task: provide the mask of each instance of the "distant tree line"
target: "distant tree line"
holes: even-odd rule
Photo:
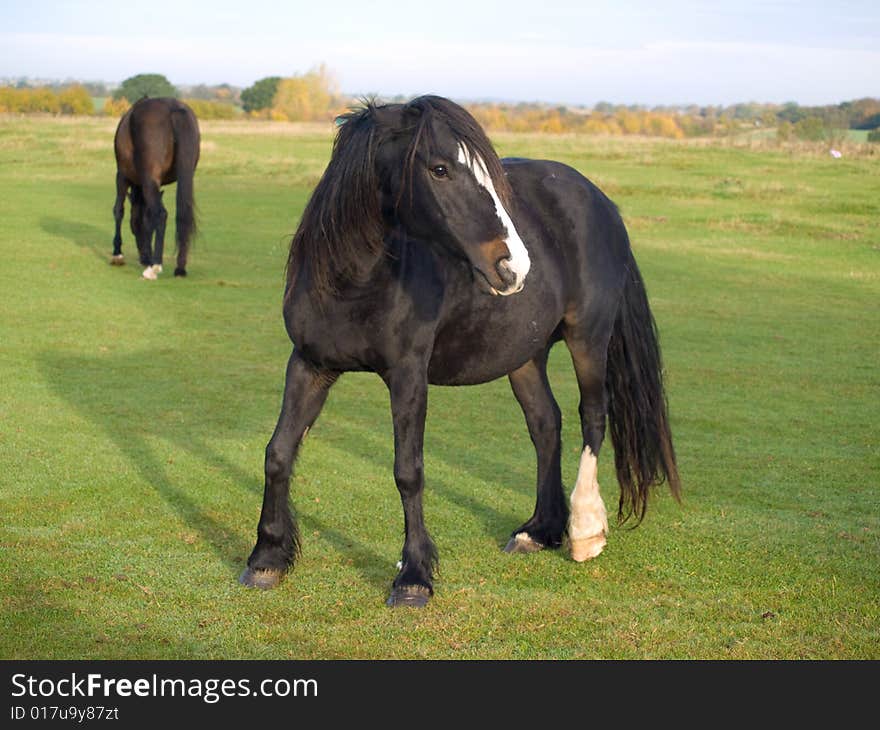
[[[848,129],[869,130],[868,141],[880,141],[880,99],[866,98],[825,106],[801,106],[794,102],[782,104],[741,103],[728,106],[667,106],[617,105],[602,101],[591,107],[564,106],[535,103],[512,104],[479,102],[465,104],[487,131],[566,133],[602,135],[639,135],[670,138],[717,137],[766,130],[780,141],[797,140],[836,142],[844,138]],[[119,117],[131,104],[144,96],[172,96],[186,100],[201,119],[224,119],[245,118],[288,121],[329,121],[354,104],[355,100],[342,94],[333,75],[324,64],[288,77],[273,76],[262,78],[243,90],[230,85],[176,87],[160,74],[141,74],[128,78],[113,90],[98,82],[43,84],[33,87],[23,80],[0,87],[0,112],[13,113],[95,114],[95,98],[104,98],[102,113]],[[391,101],[406,101],[403,96]]]
[[[844,135],[847,129],[876,130],[880,127],[880,99],[866,98],[822,107],[802,107],[793,102],[782,105],[750,103],[727,106],[646,107],[638,105],[617,105],[601,102],[590,108],[521,103],[517,104],[479,103],[467,105],[471,112],[490,131],[531,131],[617,135],[634,134],[674,138],[710,136],[725,136],[763,129],[776,129],[780,141],[792,139],[831,141]],[[868,138],[876,138],[880,133],[872,132]]]
[[[679,139],[687,136],[687,127],[679,115],[638,108],[622,108],[606,111],[602,111],[524,103],[514,105],[479,103],[466,105],[477,120],[490,132],[498,131],[560,133],[575,133],[609,135],[638,135],[655,136]]]

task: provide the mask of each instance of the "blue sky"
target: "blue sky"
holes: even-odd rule
[[[729,104],[748,101],[825,104],[880,94],[880,0],[694,2],[690,0],[570,2],[547,0],[392,2],[385,0],[186,2],[121,0],[109,1],[0,0],[0,77],[70,78],[116,82],[138,73],[162,73],[175,84],[224,83],[246,86],[267,75],[291,75],[323,62],[333,71],[343,92],[380,95],[436,93],[462,100],[493,99],[592,105],[597,102],[656,104]]]

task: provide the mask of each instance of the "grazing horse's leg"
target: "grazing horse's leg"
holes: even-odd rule
[[[188,256],[188,242],[184,244],[179,243],[176,262],[176,267],[174,272],[174,276],[179,277],[186,277],[187,273],[186,268]]]
[[[301,358],[295,349],[288,362],[281,413],[274,432],[266,448],[265,465],[265,488],[261,514],[257,531],[257,541],[239,581],[245,586],[266,589],[276,587],[293,563],[299,548],[298,530],[288,502],[290,476],[299,447],[306,432],[319,415],[331,386],[337,377],[335,373],[315,369]]]
[[[162,269],[161,258],[165,224],[167,213],[162,202],[162,194],[157,183],[148,179],[142,186],[142,190],[145,209],[144,217],[145,223],[144,239],[145,243],[144,249],[146,253],[142,257],[141,261],[146,267],[142,275],[146,279],[155,280]],[[154,232],[156,236],[155,254],[153,247]]]
[[[530,361],[509,375],[510,384],[525,416],[530,436],[535,447],[537,459],[537,498],[534,513],[528,521],[514,531],[505,549],[509,553],[534,552],[544,547],[560,547],[564,536],[568,512],[561,480],[561,414],[550,387],[546,371],[548,350],[541,356]]]
[[[131,205],[130,218],[130,224],[131,230],[135,238],[137,247],[139,254],[139,260],[142,265],[149,266],[151,263],[148,243],[146,239],[146,211],[142,189],[139,185],[132,185],[130,193],[130,201]]]
[[[125,261],[121,249],[122,245],[121,228],[124,212],[124,203],[129,184],[126,178],[121,172],[117,172],[116,179],[116,188],[117,192],[116,199],[113,209],[115,224],[115,233],[113,241],[113,251],[110,263],[114,265],[124,265]]]
[[[158,265],[158,272],[161,272],[163,261],[165,232],[167,219],[167,211],[162,200],[164,192],[159,191],[159,204],[158,217],[156,223],[155,244],[153,260],[154,264],[154,268]]]
[[[607,407],[605,387],[606,367],[606,346],[589,346],[583,339],[567,334],[566,343],[570,351],[578,382],[580,394],[579,412],[583,439],[583,448],[580,460],[576,483],[571,496],[571,514],[568,528],[572,558],[579,562],[596,557],[605,547],[608,528],[606,509],[599,491],[597,476],[597,460],[605,434]]]
[[[424,486],[423,453],[424,430],[427,407],[427,378],[424,368],[415,367],[404,369],[395,369],[384,378],[390,392],[395,447],[394,478],[400,494],[404,513],[405,538],[399,572],[393,582],[392,590],[387,602],[387,606],[424,606],[433,594],[433,572],[438,559],[436,549],[425,527],[422,508],[422,497]]]

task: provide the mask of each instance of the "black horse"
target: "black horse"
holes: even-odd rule
[[[189,106],[175,98],[144,98],[135,103],[121,118],[116,131],[114,144],[117,166],[116,183],[117,195],[114,207],[115,231],[111,264],[123,265],[121,226],[126,192],[131,188],[131,229],[136,239],[141,264],[145,266],[143,277],[154,281],[162,270],[164,239],[167,212],[162,202],[161,186],[176,182],[176,225],[177,265],[174,276],[185,276],[189,244],[196,227],[194,209],[193,181],[200,152],[200,133],[196,116]],[[152,244],[155,233],[155,250]]]
[[[499,160],[484,132],[466,110],[444,98],[424,95],[404,105],[368,103],[342,117],[330,161],[307,206],[290,248],[283,314],[294,348],[288,364],[280,419],[265,452],[265,491],[255,547],[239,581],[249,587],[274,588],[292,564],[299,548],[298,531],[288,503],[290,473],[301,441],[320,412],[332,383],[345,371],[373,371],[383,379],[390,392],[395,447],[394,476],[403,504],[406,541],[387,605],[424,605],[431,595],[437,553],[423,521],[423,439],[429,384],[464,385],[483,383],[506,375],[520,404],[537,454],[537,500],[533,516],[513,531],[506,552],[528,552],[560,546],[567,533],[573,558],[579,561],[599,555],[605,544],[608,526],[595,472],[608,416],[620,489],[618,520],[643,519],[651,486],[667,481],[677,499],[680,486],[669,425],[656,327],[623,223],[614,204],[578,171],[557,162],[520,159]],[[548,383],[547,361],[550,348],[561,339],[568,345],[579,386],[583,452],[569,511],[561,479],[561,415]]]

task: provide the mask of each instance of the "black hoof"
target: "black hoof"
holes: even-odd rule
[[[177,277],[183,277],[187,276],[187,273],[185,269],[179,267],[174,269],[174,276]]]
[[[391,607],[406,606],[420,608],[426,606],[432,594],[430,589],[421,585],[410,585],[408,586],[394,587],[385,605]]]
[[[511,537],[504,549],[504,552],[512,554],[521,554],[538,552],[544,548],[544,545],[534,540],[526,532],[520,532]]]
[[[268,590],[277,587],[282,581],[285,575],[284,571],[272,569],[254,569],[247,567],[239,578],[239,583],[249,588],[257,588],[263,590]]]

